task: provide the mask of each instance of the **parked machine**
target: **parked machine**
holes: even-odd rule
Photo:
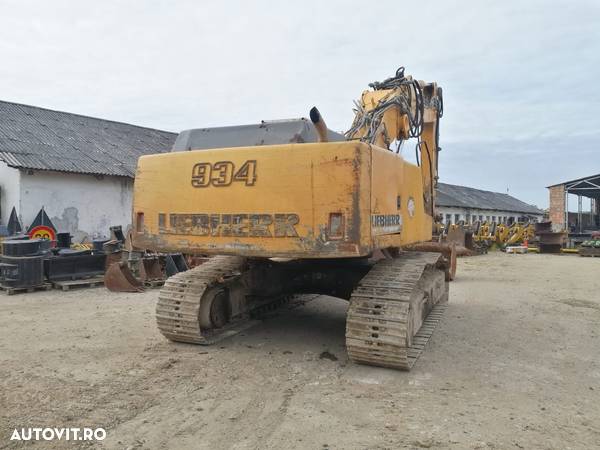
[[[408,370],[421,353],[448,300],[447,261],[440,253],[403,251],[404,245],[431,240],[434,214],[435,186],[438,178],[439,126],[443,106],[441,89],[434,83],[426,83],[405,75],[402,67],[388,80],[373,83],[356,104],[354,123],[344,136],[328,130],[316,107],[309,112],[312,124],[305,119],[261,123],[257,125],[190,130],[180,133],[171,153],[145,156],[139,159],[134,191],[133,245],[138,249],[191,254],[216,255],[197,267],[169,278],[161,291],[155,314],[160,332],[172,341],[208,344],[243,329],[251,312],[278,303],[290,293],[321,293],[350,300],[346,328],[346,343],[350,360],[360,363]],[[418,165],[406,162],[399,153],[400,144],[412,138],[417,142]]]
[[[483,223],[475,222],[471,227],[474,242],[487,248],[494,246],[497,248],[503,249],[508,246],[521,245],[532,240],[535,236],[535,225],[529,222],[515,222],[509,225],[502,223],[490,222],[484,221]]]

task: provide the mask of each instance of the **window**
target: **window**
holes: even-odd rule
[[[451,216],[452,218],[451,214],[446,214],[445,223],[447,224],[451,223]]]
[[[479,215],[479,221],[482,222],[483,220],[483,215]]]
[[[496,222],[496,216],[492,216],[492,222]]]
[[[486,220],[489,224],[490,220],[490,216],[488,214],[486,217]]]
[[[459,223],[460,219],[460,214],[455,214],[454,217],[454,223],[457,224]]]

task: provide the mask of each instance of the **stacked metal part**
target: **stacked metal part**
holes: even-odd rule
[[[552,222],[547,222],[540,222],[535,224],[535,233],[539,240],[539,249],[540,253],[560,253],[563,246],[566,240],[567,234],[566,232],[552,232]]]
[[[2,245],[2,253],[0,257],[0,283],[3,288],[16,289],[24,289],[35,288],[44,285],[44,260],[48,255],[51,242],[46,240],[38,239],[19,239],[17,235],[16,239],[3,240]]]
[[[68,233],[57,233],[57,246],[52,249],[52,255],[47,258],[45,262],[45,275],[49,281],[54,282],[72,280],[84,279],[103,275],[105,270],[106,255],[102,250],[102,245],[96,245],[91,249],[71,249],[71,235]]]

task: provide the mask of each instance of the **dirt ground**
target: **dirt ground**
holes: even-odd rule
[[[155,329],[153,311],[158,290],[137,294],[113,294],[102,288],[64,292],[56,291],[6,296],[0,293],[0,448],[20,448],[28,444],[9,441],[13,428],[54,426],[61,427],[89,426],[107,428],[107,439],[89,446],[112,448],[182,449],[187,448],[281,449],[285,448],[336,449],[395,448],[549,448],[599,448],[600,432],[600,259],[573,256],[489,254],[485,256],[460,259],[457,280],[451,284],[450,306],[422,356],[411,373],[354,365],[345,356],[344,334],[346,302],[322,296],[301,307],[283,311],[248,330],[213,347],[169,343]],[[59,441],[35,443],[34,448],[74,448]]]

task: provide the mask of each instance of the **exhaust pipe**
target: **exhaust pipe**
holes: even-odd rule
[[[310,111],[310,118],[316,130],[318,137],[319,142],[328,142],[328,132],[327,127],[321,115],[316,107],[313,107]]]

